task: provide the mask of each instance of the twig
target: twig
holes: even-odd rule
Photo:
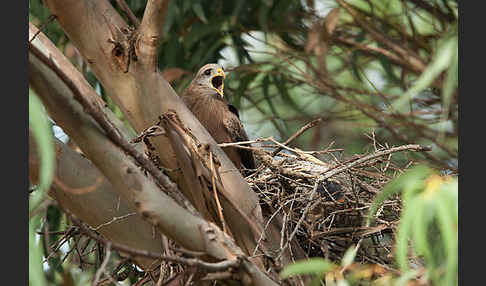
[[[450,8],[447,3],[445,4],[446,8],[451,12],[449,14],[444,13],[440,8],[436,7],[430,5],[429,2],[421,0],[409,0],[419,7],[436,16],[442,21],[452,22],[456,20],[455,16],[454,15],[451,11]]]
[[[408,144],[410,145],[405,145],[391,148],[387,150],[382,150],[366,156],[360,158],[350,163],[340,167],[336,168],[332,168],[326,171],[323,177],[319,179],[320,183],[331,177],[344,171],[354,167],[363,163],[370,160],[397,152],[406,151],[430,151],[431,149],[430,147],[426,147],[415,144]]]
[[[111,255],[111,242],[108,241],[105,245],[105,257],[100,267],[97,271],[95,275],[95,279],[93,281],[92,285],[95,286],[97,285],[102,273],[104,273],[108,262]]]
[[[130,216],[136,215],[138,213],[134,212],[133,213],[129,213],[121,216],[115,217],[113,217],[110,221],[103,223],[96,227],[92,228],[93,230],[97,231],[102,227],[109,225],[115,222],[116,221],[121,220]]]
[[[222,143],[216,144],[221,148],[234,146],[235,147],[241,145],[251,144],[256,143],[258,143],[269,140],[264,138],[263,138],[261,139],[251,140],[247,141],[243,141],[228,143]]]
[[[308,123],[300,129],[294,134],[290,137],[283,143],[281,144],[286,145],[288,145],[289,144],[298,137],[302,134],[307,130],[319,124],[322,120],[322,118],[318,118]],[[279,147],[273,151],[271,155],[272,157],[279,153],[283,148],[284,147]]]
[[[431,149],[428,147],[423,147],[419,145],[405,145],[403,146],[395,147],[390,149],[376,152],[367,156],[365,156],[344,166],[329,170],[323,173],[324,175],[318,179],[315,183],[311,193],[310,193],[308,201],[311,202],[313,201],[319,185],[323,182],[331,177],[351,168],[367,161],[378,157],[385,156],[392,153],[397,152],[409,150],[414,151],[427,151]],[[303,211],[301,216],[294,229],[284,245],[281,249],[277,258],[278,260],[289,245],[289,242],[292,241],[300,226],[304,220],[305,217],[307,217],[308,212],[321,202],[318,200],[311,204],[309,202]]]
[[[263,230],[262,233],[261,233],[254,250],[252,254],[252,256],[255,256],[257,251],[259,247],[261,242],[265,235],[265,232],[273,219],[277,214],[283,207],[283,205],[281,205],[272,215],[268,220],[264,228],[264,232]]]
[[[222,209],[219,198],[217,192],[217,190],[215,182],[216,171],[214,166],[213,153],[212,151],[209,151],[209,156],[211,172],[211,177],[213,193],[217,206],[218,215],[219,215],[222,224],[223,232],[228,233],[226,227],[226,225],[222,211]]]
[[[88,100],[81,92],[71,79],[65,75],[63,71],[49,58],[45,55],[34,45],[30,45],[29,50],[41,61],[46,65],[64,82],[74,95],[74,97],[102,128],[110,139],[123,150],[128,153],[142,166],[148,171],[165,190],[169,194],[184,207],[186,206],[187,202],[180,201],[185,199],[181,196],[177,186],[171,179],[158,169],[153,162],[135,149],[123,136],[120,132],[109,120],[106,115],[101,109],[97,102]]]
[[[320,201],[316,201],[312,204],[308,203],[301,216],[290,236],[288,238],[284,246],[281,248],[279,253],[275,260],[279,261],[278,260],[282,255],[288,247],[290,243],[293,239],[303,221],[307,215],[307,214],[309,210],[314,208],[319,202]],[[317,181],[313,189],[309,198],[309,201],[312,201],[316,192],[318,186],[318,182]]]
[[[161,262],[160,265],[159,277],[157,282],[155,286],[160,286],[162,285],[163,277],[165,275],[161,275],[163,274],[163,267],[164,263]]]
[[[218,262],[213,263],[205,262],[201,260],[194,258],[185,258],[174,256],[169,256],[149,251],[137,249],[132,248],[125,245],[112,242],[103,238],[84,226],[82,222],[75,218],[68,212],[66,212],[70,215],[73,222],[75,224],[79,227],[80,231],[99,242],[105,244],[105,245],[109,243],[111,248],[127,253],[134,257],[146,257],[156,259],[160,259],[190,266],[199,267],[204,270],[208,272],[216,272],[225,271],[231,268],[238,268],[240,265],[240,259],[230,260],[225,260]]]
[[[137,40],[141,44],[136,47],[138,60],[146,67],[150,70],[157,71],[157,52],[161,37],[162,37],[162,27],[164,23],[170,0],[154,0],[149,2],[148,0],[140,26],[137,30],[140,35]]]
[[[189,286],[192,281],[193,278],[195,274],[195,272],[194,272],[190,273],[190,274],[185,284],[183,285],[185,286]]]
[[[117,3],[118,5],[126,14],[131,23],[137,28],[140,26],[140,22],[136,16],[133,13],[127,4],[124,0],[117,0]]]
[[[397,44],[388,39],[388,38],[379,32],[373,27],[363,19],[360,16],[354,7],[342,0],[337,0],[338,4],[342,7],[349,12],[360,26],[365,30],[377,41],[382,43],[389,48],[401,56],[409,65],[415,72],[420,73],[424,71],[426,65],[421,58],[412,51],[407,49],[403,46]]]
[[[57,17],[56,15],[50,15],[46,21],[38,28],[38,30],[29,41],[29,46],[30,46],[32,42],[45,27]]]

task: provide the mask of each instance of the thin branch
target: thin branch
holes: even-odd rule
[[[111,255],[111,242],[108,241],[105,245],[105,257],[100,267],[97,271],[95,275],[95,279],[94,279],[92,284],[93,286],[97,286],[97,285],[102,273],[104,273],[110,257]]]
[[[447,14],[442,11],[439,7],[430,5],[429,2],[421,0],[409,0],[419,7],[433,15],[437,17],[442,21],[451,22],[455,21],[456,19],[453,13],[449,9],[450,13]],[[450,9],[450,8],[446,3],[446,8]]]
[[[222,211],[222,209],[220,201],[217,192],[217,188],[215,182],[216,170],[214,164],[213,152],[210,151],[209,154],[210,165],[211,171],[211,178],[213,193],[215,201],[216,201],[218,214],[221,221],[222,227],[224,232],[227,233],[226,225]]]
[[[421,58],[412,51],[409,50],[404,47],[393,42],[385,36],[379,32],[362,18],[356,10],[349,4],[342,0],[336,0],[339,4],[341,6],[350,13],[359,25],[365,30],[377,41],[382,43],[395,52],[404,58],[410,65],[413,70],[418,73],[422,73],[425,69],[426,65]]]
[[[156,72],[157,66],[157,51],[162,35],[162,29],[170,0],[153,0],[147,2],[147,3],[141,24],[138,30],[139,35],[137,49],[137,55],[139,60],[150,69]]]
[[[332,168],[326,171],[323,177],[318,180],[322,182],[333,176],[342,172],[349,169],[359,165],[365,162],[379,157],[386,156],[393,153],[405,151],[431,151],[431,147],[426,147],[415,144],[408,144],[410,145],[405,145],[391,148],[386,150],[379,151],[369,155],[360,158],[350,163],[340,167],[336,168]]]
[[[80,231],[85,234],[99,242],[111,246],[111,248],[124,252],[134,257],[140,256],[149,258],[165,260],[168,261],[183,264],[189,266],[199,267],[204,270],[208,272],[216,272],[225,271],[231,268],[237,269],[240,265],[240,261],[238,258],[233,260],[224,260],[220,262],[212,263],[205,262],[201,260],[194,258],[185,258],[174,256],[169,256],[144,250],[136,249],[120,244],[108,241],[95,233],[83,225],[81,221],[71,216],[71,218],[74,224],[79,227]]]
[[[35,45],[30,45],[29,49],[36,57],[50,68],[66,85],[73,93],[74,97],[102,128],[110,139],[123,150],[128,153],[155,178],[160,185],[175,199],[184,207],[188,204],[181,202],[182,198],[176,184],[172,182],[170,178],[164,174],[155,165],[155,164],[142,154],[135,149],[124,137],[116,127],[112,124],[96,102],[87,99],[73,82],[51,59],[46,57]]]
[[[96,227],[92,228],[93,230],[97,231],[101,228],[111,224],[115,222],[137,214],[136,212],[132,212],[134,213],[129,213],[121,216],[115,217],[114,217],[109,221],[101,224]]]
[[[30,46],[32,42],[42,31],[47,25],[55,19],[56,19],[56,15],[50,15],[46,21],[40,26],[38,30],[29,41],[29,46]]]
[[[286,146],[287,145],[289,144],[298,137],[302,134],[307,130],[321,123],[322,119],[323,118],[318,118],[310,122],[297,131],[297,132],[290,137],[283,143],[282,144]],[[283,148],[284,147],[279,147],[273,151],[271,155],[272,156],[274,156],[280,152]]]
[[[379,151],[369,155],[363,157],[343,166],[336,168],[332,168],[323,173],[325,174],[316,181],[310,194],[308,200],[309,202],[313,202],[315,196],[317,192],[318,188],[323,182],[331,177],[351,168],[359,165],[367,161],[394,153],[408,150],[413,151],[430,151],[430,147],[423,147],[419,145],[406,145],[392,148],[385,150]],[[290,241],[293,239],[304,220],[307,216],[308,212],[319,204],[319,200],[317,200],[312,203],[308,203],[304,209],[299,220],[295,226],[294,229],[284,245],[281,249],[277,259],[279,259],[282,254],[289,245]]]
[[[140,26],[140,22],[136,16],[133,13],[127,4],[124,0],[117,0],[117,3],[118,5],[127,16],[130,21],[136,27],[134,28],[138,28]]]

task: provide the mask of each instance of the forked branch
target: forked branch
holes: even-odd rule
[[[157,52],[161,37],[162,37],[162,29],[170,0],[152,0],[147,2],[142,22],[138,30],[138,37],[136,45],[137,58],[144,65],[153,71],[157,71]]]

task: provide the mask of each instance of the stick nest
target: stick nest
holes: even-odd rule
[[[256,148],[254,153],[262,163],[258,170],[246,178],[251,187],[259,195],[261,206],[265,216],[272,219],[277,212],[283,213],[281,249],[287,247],[288,242],[294,237],[309,257],[323,257],[339,263],[347,249],[353,245],[358,247],[357,260],[379,264],[386,268],[390,268],[392,263],[392,250],[393,240],[401,209],[401,202],[399,196],[394,196],[384,202],[375,216],[375,223],[370,226],[366,225],[369,210],[375,197],[383,188],[385,184],[409,167],[413,163],[405,159],[401,167],[392,161],[392,154],[398,152],[427,150],[417,145],[406,145],[394,148],[381,147],[368,154],[356,156],[345,161],[339,160],[329,151],[321,152],[333,159],[326,163],[313,156],[317,152],[307,152],[286,147],[284,151],[274,156],[275,152],[271,152],[266,148]]]

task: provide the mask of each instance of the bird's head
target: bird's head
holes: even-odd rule
[[[224,80],[226,76],[223,69],[220,65],[216,64],[206,64],[199,70],[196,76],[193,81],[193,84],[196,84],[198,88],[203,89],[209,91],[216,91],[222,98],[224,95],[223,91],[224,87]]]

